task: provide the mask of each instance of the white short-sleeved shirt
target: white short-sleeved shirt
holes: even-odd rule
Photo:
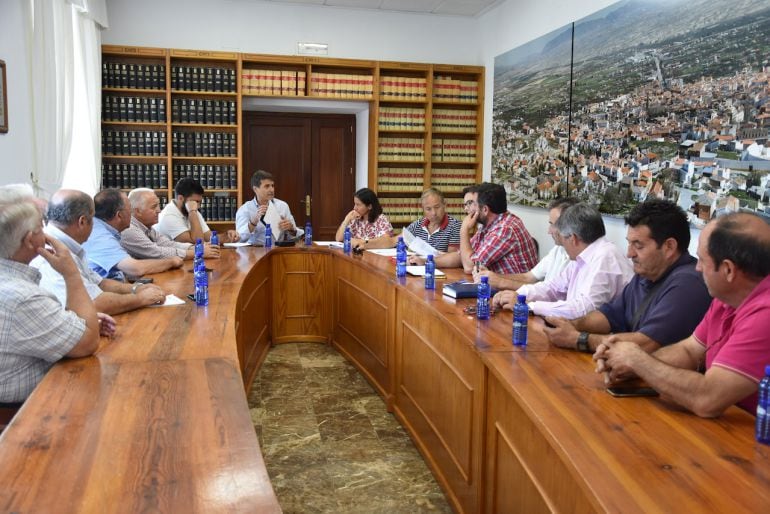
[[[559,275],[566,267],[570,260],[568,255],[562,246],[556,244],[537,265],[529,271],[539,281],[551,281]]]
[[[189,220],[172,201],[166,205],[159,215],[159,222],[153,228],[162,234],[173,240],[178,236],[183,233],[191,230],[191,226]],[[210,230],[199,210],[193,214],[198,215],[202,231],[204,234],[210,231]]]

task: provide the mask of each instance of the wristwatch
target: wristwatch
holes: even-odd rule
[[[588,343],[589,337],[589,332],[580,332],[579,336],[577,340],[577,350],[584,353],[593,353]]]
[[[131,292],[132,294],[136,294],[139,287],[140,287],[145,284],[140,282],[136,282],[132,285]]]

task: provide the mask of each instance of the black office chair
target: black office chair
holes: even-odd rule
[[[4,429],[8,425],[20,408],[22,404],[20,403],[0,403],[0,434]]]

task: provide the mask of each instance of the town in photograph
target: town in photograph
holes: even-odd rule
[[[770,3],[765,0],[624,0],[500,55],[495,58],[492,148],[492,180],[505,185],[512,203],[543,207],[554,197],[571,195],[597,206],[604,214],[623,215],[636,203],[651,197],[672,199],[688,212],[695,227],[724,212],[744,210],[770,215]]]

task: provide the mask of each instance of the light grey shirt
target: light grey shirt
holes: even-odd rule
[[[192,246],[190,243],[177,242],[162,234],[153,228],[148,228],[136,218],[132,216],[131,222],[130,226],[121,233],[121,245],[133,258],[140,259],[158,259],[174,257],[178,257],[185,258],[188,248]]]
[[[255,227],[253,232],[249,230],[249,222],[256,215],[258,208],[255,198],[243,204],[237,211],[236,216],[236,229],[240,237],[240,241],[256,245],[264,245],[266,228],[264,223],[258,222]],[[295,227],[297,232],[295,237],[300,237],[304,234],[304,230],[298,228],[287,203],[278,199],[274,199],[270,200],[280,216],[290,221]],[[275,237],[278,233],[277,227],[271,227],[271,231]]]

